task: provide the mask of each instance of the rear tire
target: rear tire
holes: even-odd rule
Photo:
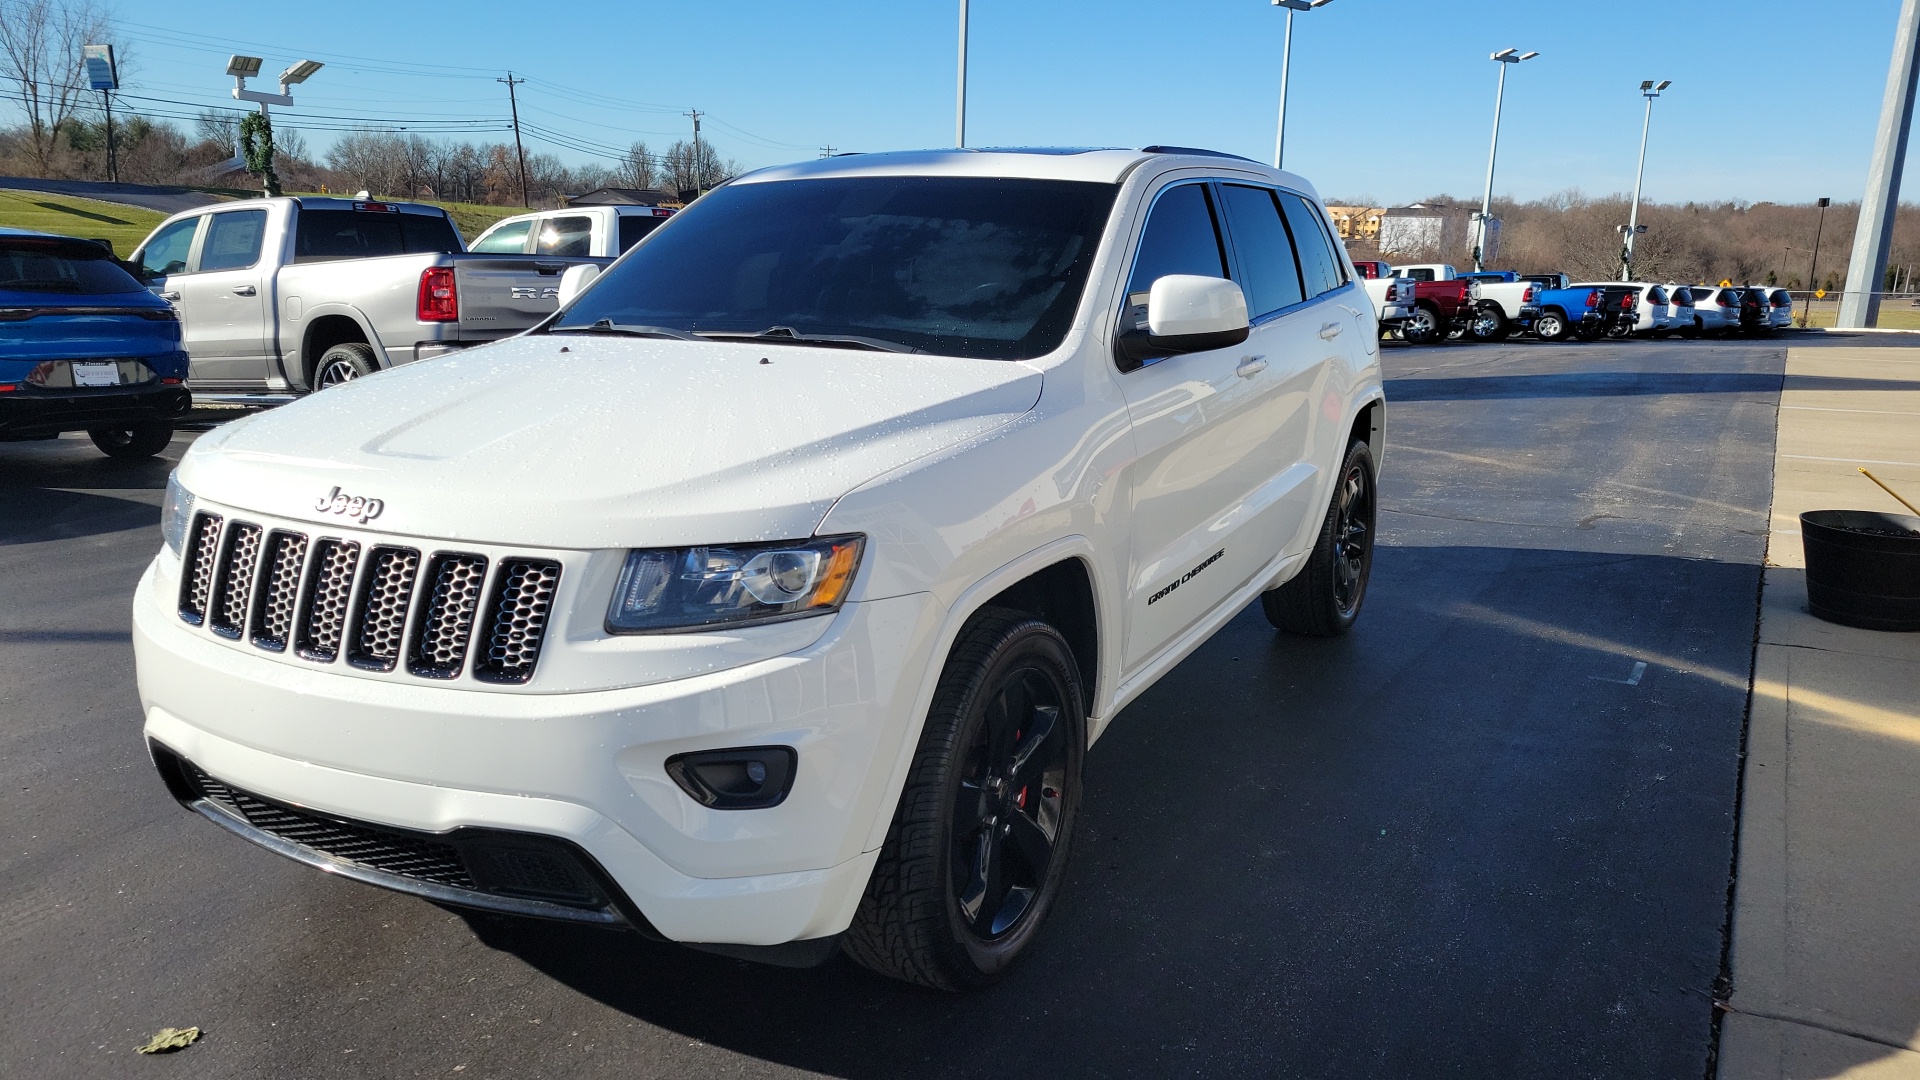
[[[1333,637],[1347,633],[1357,620],[1370,576],[1377,517],[1376,476],[1369,444],[1357,440],[1350,445],[1315,546],[1305,566],[1292,579],[1261,594],[1262,609],[1272,625],[1283,632],[1304,636]]]
[[[1537,317],[1534,323],[1534,332],[1542,341],[1553,342],[1561,342],[1566,340],[1570,333],[1565,316],[1557,311],[1546,311]]]
[[[1403,339],[1411,344],[1420,345],[1432,344],[1440,340],[1445,334],[1445,321],[1441,318],[1437,309],[1429,305],[1419,305],[1401,324],[1400,328]]]
[[[841,948],[855,961],[877,973],[931,988],[954,991],[985,988],[1003,978],[1034,939],[1062,884],[1080,795],[1080,777],[1086,742],[1084,695],[1070,648],[1055,628],[1021,613],[989,608],[961,635],[944,667],[888,836]]]
[[[312,385],[315,392],[375,373],[379,370],[373,349],[365,343],[349,342],[335,345],[326,351],[316,365]]]
[[[160,422],[129,425],[125,427],[107,427],[88,429],[89,436],[98,449],[109,457],[122,460],[144,460],[161,453],[169,445],[175,429],[171,423]]]
[[[1475,342],[1492,343],[1504,340],[1510,332],[1510,325],[1499,307],[1489,301],[1477,308],[1470,326],[1470,332]]]

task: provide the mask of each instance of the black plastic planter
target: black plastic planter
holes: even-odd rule
[[[1823,510],[1803,513],[1800,517],[1806,565],[1806,583],[1811,613],[1827,621],[1868,629],[1892,631],[1920,631],[1920,517],[1853,510]]]

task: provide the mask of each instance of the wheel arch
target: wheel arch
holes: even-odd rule
[[[1347,443],[1357,440],[1365,440],[1373,457],[1376,478],[1384,459],[1385,405],[1384,396],[1375,396],[1362,405],[1350,429]]]
[[[308,316],[301,338],[300,356],[300,370],[305,389],[313,389],[318,362],[327,350],[339,344],[356,342],[367,345],[374,353],[376,361],[383,369],[391,366],[383,348],[362,315],[350,309],[330,306]]]

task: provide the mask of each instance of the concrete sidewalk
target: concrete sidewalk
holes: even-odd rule
[[[1804,510],[1857,508],[1904,512],[1855,469],[1861,464],[1920,505],[1920,348],[1824,348],[1790,349],[1779,417],[1771,533],[1764,582],[1742,807],[1732,949],[1732,990],[1720,1048],[1721,1079],[1920,1077],[1920,634],[1857,630],[1820,621],[1807,614],[1799,515]]]

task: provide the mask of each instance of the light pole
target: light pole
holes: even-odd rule
[[[298,60],[278,76],[279,94],[247,90],[246,79],[258,76],[263,60],[258,57],[235,54],[230,57],[226,73],[235,78],[236,85],[232,92],[234,99],[257,103],[265,141],[265,166],[262,172],[263,183],[269,195],[279,195],[278,180],[272,167],[273,147],[268,112],[268,105],[293,106],[291,87],[305,81],[324,66],[320,61]],[[242,132],[243,142],[251,139],[251,133],[243,119]]]
[[[105,129],[107,148],[107,180],[117,183],[117,157],[113,119],[111,109],[111,92],[118,89],[114,46],[89,44],[82,47],[82,62],[91,88],[101,93],[105,115]]]
[[[1629,222],[1625,234],[1622,262],[1621,281],[1631,281],[1632,262],[1635,239],[1640,230],[1636,219],[1641,196],[1646,150],[1650,125],[1651,109],[1654,99],[1671,84],[1671,80],[1662,80],[1657,85],[1651,80],[1644,80],[1639,87],[1646,100],[1646,106],[1633,199]]]
[[[1283,44],[1280,91],[1274,166],[1277,170],[1283,167],[1284,144],[1286,123],[1291,43],[1295,13],[1325,6],[1333,0],[1271,0],[1272,6],[1286,8],[1286,19]]]
[[[1538,51],[1530,51],[1522,54],[1512,47],[1489,54],[1491,59],[1501,64],[1496,94],[1496,105],[1483,204],[1476,221],[1475,238],[1473,250],[1474,270],[1484,270],[1484,251],[1486,242],[1504,91],[1504,83],[1508,66],[1537,57]]]
[[[967,51],[969,31],[968,0],[960,0],[959,9],[956,127],[956,147],[965,149],[966,139]]]
[[[1824,217],[1831,202],[1830,198],[1823,197],[1818,200],[1820,215],[1812,252],[1806,302],[1803,308],[1801,325],[1804,329],[1810,318],[1810,307],[1816,287],[1817,259],[1819,246],[1824,227]]]

